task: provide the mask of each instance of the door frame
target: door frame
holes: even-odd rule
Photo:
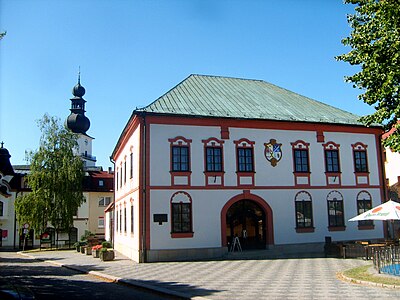
[[[230,199],[223,207],[221,211],[221,217],[220,215],[221,223],[221,241],[222,247],[227,247],[227,237],[226,233],[227,227],[226,220],[227,212],[232,205],[237,202],[243,200],[251,200],[257,203],[265,213],[266,222],[265,226],[266,230],[266,236],[265,238],[266,242],[266,246],[274,244],[273,217],[273,213],[271,208],[266,201],[257,195],[251,194],[249,190],[243,190],[243,193],[235,196]]]

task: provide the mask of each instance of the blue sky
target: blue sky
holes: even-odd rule
[[[86,89],[86,113],[92,124],[87,133],[94,138],[93,153],[97,158],[97,164],[106,168],[111,165],[109,158],[124,127],[134,109],[149,104],[191,74],[215,75],[264,80],[303,95],[360,115],[372,113],[374,109],[356,98],[360,92],[344,81],[344,76],[353,74],[358,69],[345,63],[335,61],[334,56],[350,51],[340,41],[351,32],[345,14],[353,13],[354,7],[339,0],[288,0],[284,1],[252,0],[148,0],[144,1],[134,0],[0,0],[0,31],[7,31],[6,37],[0,41],[0,139],[11,153],[11,164],[25,164],[25,150],[34,150],[38,148],[40,132],[35,122],[46,113],[58,117],[64,122],[69,114],[71,89],[77,82],[79,65],[81,69],[81,83]]]

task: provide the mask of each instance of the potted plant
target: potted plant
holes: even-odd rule
[[[92,247],[92,256],[96,258],[99,258],[100,250],[102,249],[102,245],[96,245]]]
[[[114,260],[115,256],[114,250],[109,248],[102,248],[100,251],[99,256],[102,261],[109,261]]]
[[[80,242],[75,242],[73,245],[77,252],[80,252]]]
[[[88,244],[85,248],[84,253],[87,255],[92,255],[92,247],[89,245]]]

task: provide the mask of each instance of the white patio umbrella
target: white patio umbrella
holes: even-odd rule
[[[390,220],[400,220],[400,203],[395,202],[391,200],[388,201],[357,216],[350,219],[348,220],[350,221],[354,221],[375,220],[381,220],[385,221]]]
[[[356,221],[373,220],[392,221],[392,226],[393,238],[394,236],[394,220],[400,220],[400,203],[395,202],[391,200],[388,201],[357,216],[350,219],[348,220],[351,221]]]

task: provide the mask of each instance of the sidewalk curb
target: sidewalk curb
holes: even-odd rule
[[[39,261],[55,265],[59,267],[63,267],[83,274],[88,274],[108,280],[118,284],[128,285],[152,291],[162,294],[168,295],[185,299],[205,300],[208,298],[201,297],[195,296],[197,297],[192,297],[186,294],[179,292],[147,284],[134,280],[129,280],[117,277],[107,274],[96,271],[87,271],[75,266],[72,266],[65,264],[49,260],[41,259],[20,251],[16,253],[18,254]]]
[[[396,285],[390,285],[381,283],[377,283],[373,282],[360,280],[348,277],[343,274],[344,273],[339,272],[338,274],[337,272],[337,278],[340,280],[350,283],[354,284],[358,284],[366,286],[378,287],[381,288],[400,289],[400,286]]]

